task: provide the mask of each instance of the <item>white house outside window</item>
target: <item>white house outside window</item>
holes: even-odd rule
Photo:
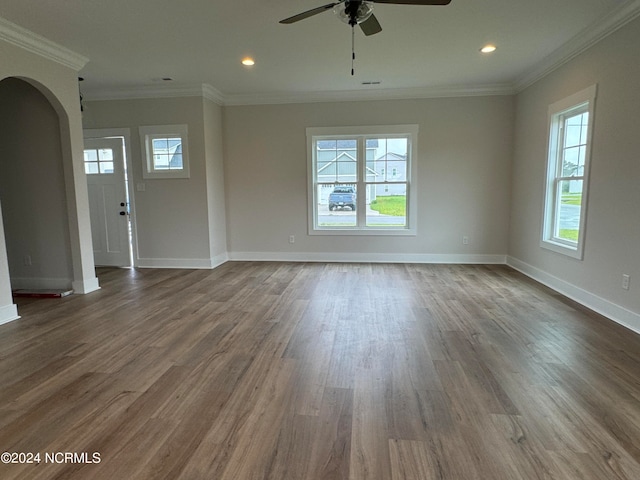
[[[581,259],[583,254],[586,220],[589,161],[591,145],[594,106],[596,87],[592,86],[549,107],[549,147],[547,163],[547,174],[543,229],[542,246],[557,252]]]
[[[416,125],[398,125],[394,126],[313,128],[307,128],[309,168],[309,234],[359,234],[414,235],[416,230],[415,173],[415,161],[418,129]]]

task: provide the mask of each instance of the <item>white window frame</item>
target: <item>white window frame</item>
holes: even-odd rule
[[[188,146],[188,126],[184,125],[171,125],[143,126],[139,127],[140,140],[141,144],[143,168],[143,178],[148,179],[190,178]],[[182,169],[154,169],[152,141],[159,138],[168,138],[171,137],[180,137],[182,142]]]
[[[329,127],[310,127],[306,129],[307,145],[308,191],[308,231],[310,235],[370,235],[379,236],[384,235],[415,236],[417,232],[417,163],[418,125],[382,125],[380,126]],[[361,139],[387,137],[407,137],[407,184],[406,226],[366,226],[366,214],[365,207],[360,206],[366,204],[365,198],[366,192],[366,176],[364,172],[366,165],[366,159],[364,141],[358,141],[358,167],[360,171],[357,184],[358,197],[356,210],[357,226],[341,227],[326,227],[318,226],[317,218],[318,190],[315,178],[315,140],[341,138],[357,138]]]
[[[541,244],[543,248],[581,260],[583,259],[587,212],[590,162],[594,120],[594,111],[597,86],[593,85],[549,106],[548,111],[548,124],[549,128],[547,164],[543,213],[543,219]],[[581,112],[588,112],[587,137],[585,147],[585,156],[583,174],[575,176],[567,177],[562,175],[563,131],[564,118]],[[582,180],[582,191],[580,209],[579,230],[577,243],[555,236],[560,207],[559,183],[568,180]]]

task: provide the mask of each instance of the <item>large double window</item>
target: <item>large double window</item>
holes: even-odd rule
[[[592,86],[549,107],[549,146],[547,166],[547,176],[542,243],[543,247],[577,258],[582,259],[585,232],[588,178],[592,124],[596,87]]]
[[[415,171],[415,161],[418,127],[414,125],[397,125],[391,126],[322,128],[307,128],[309,167],[309,233],[314,234],[365,234],[412,235],[416,232]]]

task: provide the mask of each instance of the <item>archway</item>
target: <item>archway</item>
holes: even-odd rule
[[[60,126],[60,120],[58,114],[49,101],[38,89],[22,79],[8,78],[0,81],[0,143],[3,153],[0,157],[0,200],[11,285],[15,289],[70,289],[73,279],[73,265],[71,252]]]

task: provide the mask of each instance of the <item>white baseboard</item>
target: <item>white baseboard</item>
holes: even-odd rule
[[[138,268],[159,268],[182,269],[213,269],[229,260],[228,255],[225,253],[212,258],[202,259],[188,259],[166,258],[139,258],[136,263]]]
[[[0,306],[0,325],[19,319],[21,317],[18,315],[17,306],[14,304],[10,304],[8,305]]]
[[[299,262],[327,262],[350,263],[428,263],[451,264],[506,264],[506,255],[478,254],[463,255],[453,254],[409,254],[395,253],[391,254],[383,253],[349,253],[333,252],[309,253],[263,252],[231,252],[228,260],[241,261],[276,261]]]
[[[79,294],[87,294],[100,289],[99,283],[98,279],[94,277],[90,279],[84,280],[73,281],[72,286],[74,293]]]
[[[508,256],[506,263],[513,268],[569,298],[629,329],[640,334],[640,314],[629,310],[561,279],[539,269],[513,257]]]

